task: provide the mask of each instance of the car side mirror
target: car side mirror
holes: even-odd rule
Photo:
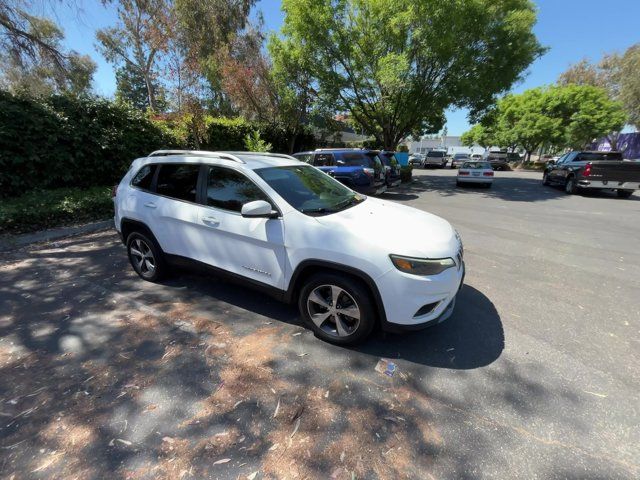
[[[264,200],[258,200],[250,202],[243,205],[241,209],[241,216],[248,218],[275,218],[278,216],[278,212],[272,209],[272,205]]]

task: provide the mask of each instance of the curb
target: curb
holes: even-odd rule
[[[56,228],[28,234],[12,235],[9,234],[0,236],[0,252],[3,252],[19,248],[34,243],[46,242],[63,238],[105,230],[110,228],[114,228],[114,223],[113,219],[75,226]]]

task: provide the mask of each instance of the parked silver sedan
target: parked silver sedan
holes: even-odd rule
[[[469,162],[464,162],[458,171],[455,185],[460,186],[464,184],[478,184],[490,188],[492,185],[494,178],[494,172],[490,163],[485,161],[467,161]]]

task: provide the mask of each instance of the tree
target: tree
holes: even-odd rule
[[[20,10],[17,15],[25,23],[20,28],[27,37],[21,37],[17,44],[11,43],[11,34],[7,27],[4,37],[0,35],[0,45],[6,48],[0,55],[0,70],[2,77],[1,82],[3,87],[14,92],[21,91],[34,96],[41,96],[53,93],[69,93],[77,95],[89,92],[96,66],[90,57],[71,51],[67,52],[61,46],[64,36],[61,29],[51,20],[30,15]],[[4,7],[0,5],[0,27],[7,21],[2,16]],[[31,44],[25,39],[34,39]]]
[[[131,68],[127,63],[118,68],[115,73],[116,79],[116,90],[115,94],[116,100],[127,103],[140,110],[145,110],[150,107],[147,85],[143,76],[136,70]],[[152,86],[154,93],[157,109],[162,110],[166,108],[167,104],[163,87],[155,82]]]
[[[538,87],[516,95],[510,94],[499,100],[494,110],[490,111],[480,122],[462,136],[464,144],[496,145],[513,148],[519,145],[526,151],[526,161],[530,160],[531,154],[546,143],[556,147],[586,148],[594,138],[606,135],[612,131],[618,131],[624,123],[625,115],[619,102],[611,101],[603,88],[586,85],[569,84],[564,86]]]
[[[497,125],[498,135],[505,139],[508,135],[511,142],[521,145],[526,152],[525,161],[530,161],[531,154],[546,142],[554,144],[562,141],[563,130],[562,125],[562,119],[551,114],[546,108],[548,99],[547,92],[544,88],[534,88],[526,91],[519,95],[507,95],[497,103]]]
[[[563,143],[567,146],[574,148],[586,148],[597,138],[609,135],[613,132],[619,132],[624,125],[627,118],[621,102],[611,100],[608,93],[604,88],[587,85],[579,85],[572,84],[562,87],[551,87],[545,93],[545,109],[554,117],[560,119],[563,129]]]
[[[627,117],[626,121],[640,129],[640,79],[638,75],[640,68],[640,43],[628,48],[624,54],[607,54],[596,64],[591,64],[586,59],[573,65],[559,77],[558,83],[563,86],[574,84],[578,85],[600,87],[605,89],[612,100],[621,102]],[[619,131],[610,132],[607,136],[612,148],[616,150]]]
[[[37,27],[46,26],[41,19],[27,13],[28,0],[6,0],[0,3],[0,51],[6,52],[7,55],[13,57],[16,62],[21,65],[26,63],[35,62],[46,57],[60,71],[65,71],[65,56],[57,44],[51,41],[57,39],[47,34],[46,28],[44,32]]]
[[[229,114],[233,113],[224,92],[222,67],[224,59],[228,56],[230,45],[247,25],[251,7],[255,4],[255,0],[173,0],[176,19],[176,42],[180,49],[188,69],[183,71],[189,73],[198,72],[206,81],[208,85],[208,106],[210,110],[214,110],[221,114]]]
[[[153,111],[157,110],[156,92],[157,68],[158,57],[167,50],[168,42],[173,30],[172,18],[169,5],[165,0],[120,0],[118,8],[119,25],[99,30],[96,34],[100,50],[108,61],[118,66],[126,65],[131,71],[143,78],[147,92],[149,108]]]
[[[640,130],[640,75],[637,73],[640,72],[640,44],[636,44],[628,49],[620,59],[619,68],[620,89],[618,98],[622,103],[628,115],[628,120],[636,129]]]
[[[493,134],[485,127],[479,123],[471,127],[471,129],[466,132],[461,136],[461,140],[462,144],[471,148],[475,145],[479,145],[486,149],[495,144],[493,140]]]
[[[285,15],[283,34],[304,56],[307,63],[315,66],[313,73],[323,95],[331,99],[336,110],[349,111],[356,121],[386,148],[394,148],[400,140],[410,134],[438,130],[442,127],[443,112],[448,106],[466,107],[476,114],[492,103],[496,94],[507,90],[533,60],[544,52],[531,30],[536,18],[535,9],[529,0],[462,0],[455,2],[400,0],[284,0],[282,5]]]

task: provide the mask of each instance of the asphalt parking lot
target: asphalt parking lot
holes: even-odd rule
[[[382,197],[441,215],[457,227],[465,242],[467,277],[452,318],[439,326],[406,336],[377,336],[356,349],[324,344],[300,326],[296,308],[212,278],[183,273],[162,284],[144,283],[134,274],[115,232],[107,231],[0,254],[0,477],[5,478],[301,478],[452,478],[639,478],[640,466],[640,194],[624,201],[608,194],[572,196],[540,184],[540,173],[498,172],[493,189],[455,188],[454,170],[418,170],[414,183]],[[374,371],[379,358],[393,359],[399,368],[392,378]]]

